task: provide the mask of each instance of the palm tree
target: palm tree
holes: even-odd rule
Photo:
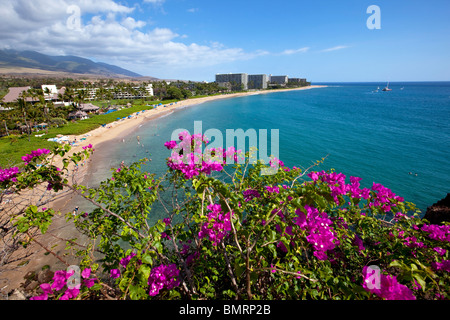
[[[9,137],[9,133],[7,125],[6,120],[3,120],[5,127],[6,133]]]
[[[31,132],[30,131],[30,127],[27,121],[27,107],[26,100],[29,96],[29,93],[25,91],[23,91],[20,95],[20,96],[17,100],[17,107],[24,121],[27,128],[28,136],[28,141],[30,141],[30,136]]]
[[[96,93],[96,98],[100,100],[104,100],[107,93],[106,89],[103,87],[99,87],[99,88]]]
[[[63,95],[63,100],[66,100],[72,102],[75,95],[75,93],[73,89],[71,88],[67,88],[66,86],[66,88]]]
[[[80,89],[82,90],[78,90],[78,92],[75,98],[75,101],[78,107],[80,106],[80,104],[84,103],[85,99],[86,99],[87,93],[85,89]]]
[[[47,87],[45,87],[44,91],[43,89],[44,96],[45,98],[45,94],[46,95],[50,97],[51,93],[51,90]]]
[[[40,96],[39,99],[40,100],[39,105],[42,108],[43,112],[43,117],[46,121],[47,123],[46,129],[46,133],[48,133],[49,116],[49,112],[50,110],[49,105],[53,105],[53,101],[47,102],[43,96]],[[48,90],[48,88],[45,89]]]

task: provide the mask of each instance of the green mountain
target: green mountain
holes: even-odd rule
[[[115,77],[119,76],[134,77],[141,77],[141,75],[119,67],[100,62],[95,62],[91,60],[75,56],[50,56],[34,51],[0,50],[0,73],[2,68],[10,68],[19,67],[37,69],[49,71],[96,75]]]

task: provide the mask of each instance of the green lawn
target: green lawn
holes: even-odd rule
[[[30,142],[27,135],[17,136],[8,136],[0,138],[0,167],[3,168],[15,166],[22,166],[23,164],[21,157],[29,153],[33,150],[44,148],[51,149],[54,145],[58,144],[54,142],[50,142],[45,139],[41,137],[35,137],[34,134],[30,136]]]

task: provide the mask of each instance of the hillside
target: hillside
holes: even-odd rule
[[[74,56],[51,56],[32,51],[0,50],[0,73],[41,73],[48,74],[63,73],[104,76],[109,77],[141,77],[141,75],[120,67],[100,62],[95,62],[85,58]]]

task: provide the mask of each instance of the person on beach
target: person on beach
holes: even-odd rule
[[[78,212],[79,208],[77,205],[73,211],[73,216],[76,216]]]

